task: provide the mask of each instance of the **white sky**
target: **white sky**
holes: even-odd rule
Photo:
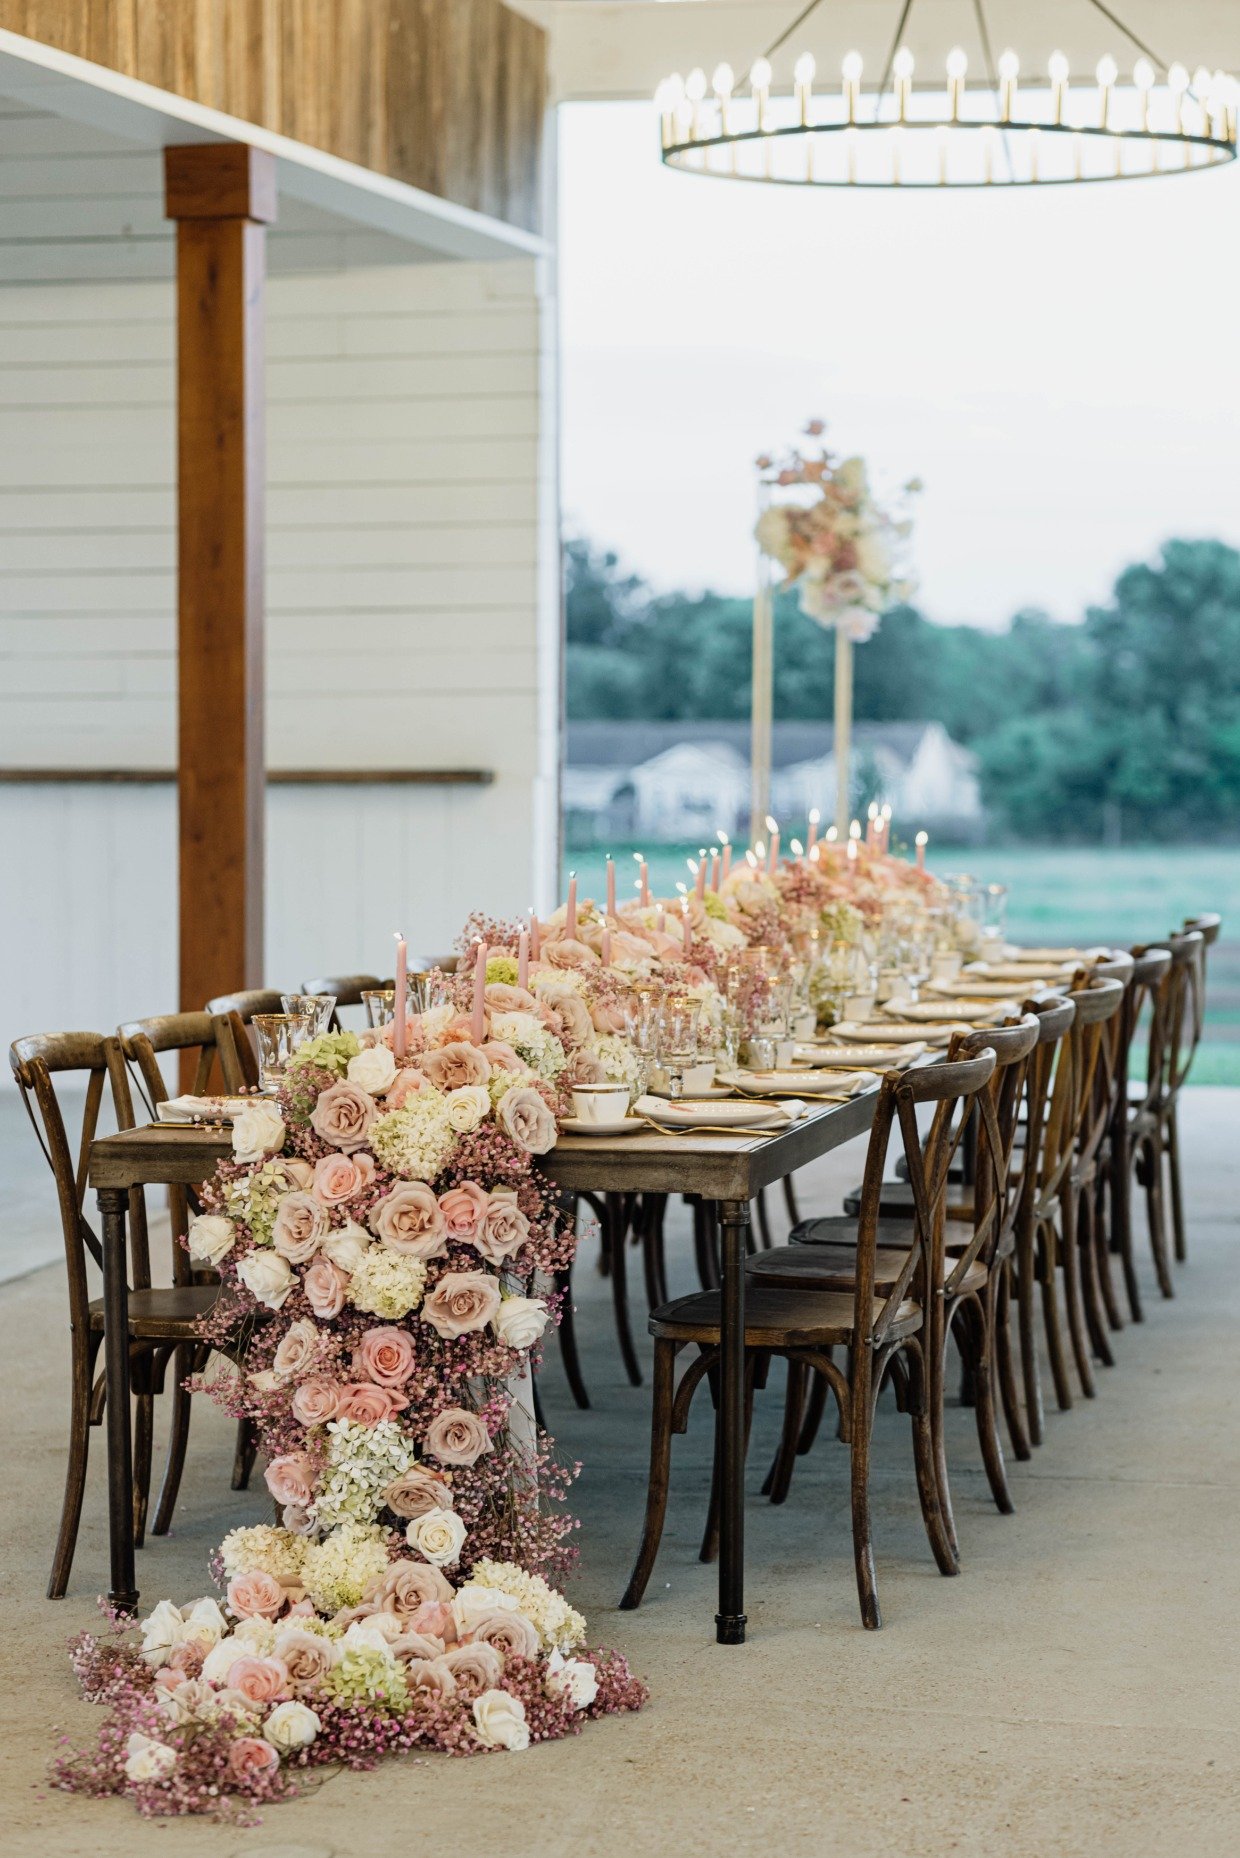
[[[754,455],[792,441],[810,415],[827,418],[831,446],[865,453],[880,481],[922,476],[914,550],[922,607],[935,619],[995,624],[1029,604],[1070,620],[1107,593],[1116,572],[1172,535],[1216,535],[1240,544],[1240,163],[1193,177],[1022,193],[871,194],[767,188],[664,171],[649,104],[573,105],[560,110],[560,262],[566,520],[661,586],[749,591],[753,575]]]

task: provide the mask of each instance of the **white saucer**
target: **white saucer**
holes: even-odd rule
[[[637,1132],[646,1126],[640,1118],[632,1116],[609,1122],[588,1122],[576,1117],[568,1116],[560,1119],[560,1128],[563,1133],[608,1137],[629,1135]]]

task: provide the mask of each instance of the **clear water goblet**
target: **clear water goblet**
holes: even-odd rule
[[[329,1031],[330,1021],[336,1005],[336,996],[327,994],[284,993],[281,997],[283,1012],[287,1015],[308,1014],[311,1020],[310,1038],[315,1038]]]
[[[296,1051],[311,1035],[312,1020],[310,1014],[268,1014],[254,1016],[252,1022],[257,1044],[261,1093],[270,1096],[277,1094],[285,1078],[289,1062]]]

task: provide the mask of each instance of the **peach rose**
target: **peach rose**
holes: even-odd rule
[[[430,1082],[445,1094],[466,1085],[486,1085],[490,1076],[490,1063],[482,1050],[472,1044],[454,1041],[449,1044],[419,1057],[418,1065]]]
[[[275,1701],[287,1695],[289,1687],[289,1674],[282,1659],[245,1656],[234,1661],[227,1672],[227,1688],[237,1691],[251,1703],[261,1704]]]
[[[590,1013],[582,996],[569,987],[552,985],[542,989],[539,996],[542,1006],[549,1010],[560,1023],[550,1030],[567,1035],[572,1043],[580,1045],[589,1038],[591,1031]]]
[[[451,1272],[444,1275],[423,1302],[421,1316],[446,1340],[483,1329],[498,1311],[501,1299],[497,1281],[486,1272]]]
[[[339,1314],[343,1306],[348,1277],[340,1268],[327,1257],[320,1255],[311,1264],[303,1280],[303,1289],[315,1315],[321,1321],[329,1321]]]
[[[278,1203],[272,1230],[272,1241],[275,1249],[291,1263],[304,1263],[315,1254],[328,1229],[328,1221],[325,1209],[314,1196],[299,1189],[282,1195]]]
[[[371,1210],[370,1228],[389,1249],[408,1256],[424,1260],[442,1256],[446,1249],[444,1234],[444,1218],[435,1194],[423,1182],[401,1182],[396,1183],[389,1195]]]
[[[519,1612],[504,1609],[485,1613],[474,1619],[469,1637],[471,1643],[489,1644],[504,1658],[514,1655],[526,1658],[536,1658],[539,1651],[538,1634],[531,1621]]]
[[[383,1387],[400,1389],[408,1380],[416,1363],[412,1340],[406,1330],[391,1325],[383,1325],[365,1332],[354,1354],[353,1366],[355,1373]]]
[[[442,1662],[452,1673],[458,1687],[469,1694],[498,1685],[502,1673],[503,1661],[499,1651],[494,1644],[482,1641],[450,1646],[442,1656]]]
[[[315,1324],[308,1319],[302,1318],[292,1324],[277,1346],[272,1364],[272,1372],[281,1380],[293,1379],[307,1368],[314,1355],[319,1332]]]
[[[298,1691],[315,1689],[333,1665],[333,1646],[319,1634],[296,1627],[285,1627],[275,1640],[275,1656],[282,1660],[286,1667],[292,1687]]]
[[[313,1500],[313,1463],[308,1453],[300,1452],[277,1456],[272,1459],[265,1472],[265,1482],[270,1493],[278,1504],[309,1508]]]
[[[418,1659],[434,1659],[442,1656],[446,1648],[444,1642],[432,1636],[417,1632],[405,1632],[391,1642],[390,1648],[393,1655],[402,1662]]]
[[[422,1704],[432,1704],[451,1697],[455,1692],[456,1686],[452,1671],[438,1659],[430,1660],[410,1658],[405,1665],[405,1681],[410,1700],[415,1706]]]
[[[298,1157],[281,1157],[281,1167],[292,1186],[304,1190],[309,1190],[313,1184],[314,1170],[310,1163]]]
[[[491,1067],[492,1072],[501,1072],[519,1075],[525,1073],[529,1069],[509,1043],[492,1039],[481,1048]]]
[[[624,1011],[622,1002],[616,999],[605,1001],[596,1001],[590,1009],[590,1016],[593,1027],[598,1032],[608,1034],[622,1033],[625,1029]]]
[[[374,1179],[374,1157],[360,1153],[353,1157],[339,1153],[333,1153],[319,1159],[314,1168],[313,1193],[318,1201],[328,1207],[337,1206],[352,1198]]]
[[[588,970],[599,963],[599,956],[583,942],[567,937],[544,946],[543,958],[552,967],[571,970]]]
[[[293,1395],[292,1408],[294,1415],[304,1427],[325,1424],[339,1415],[340,1384],[329,1375],[310,1375],[298,1385]]]
[[[497,1111],[498,1121],[515,1143],[532,1154],[544,1154],[555,1146],[557,1132],[555,1116],[539,1092],[532,1086],[515,1085],[500,1100]]]
[[[369,1093],[346,1081],[338,1081],[323,1091],[316,1102],[310,1116],[311,1125],[322,1140],[332,1147],[347,1154],[362,1148],[365,1144],[370,1127],[376,1116],[376,1103]]]
[[[579,1049],[572,1054],[567,1065],[561,1075],[561,1081],[569,1086],[602,1083],[608,1082],[608,1074],[601,1060],[585,1049]]]
[[[233,1741],[229,1747],[227,1760],[228,1770],[231,1778],[242,1785],[262,1778],[279,1770],[280,1758],[276,1749],[264,1740],[253,1737],[240,1737]]]
[[[236,1574],[229,1583],[226,1596],[228,1606],[237,1618],[263,1618],[273,1621],[284,1609],[287,1598],[284,1588],[275,1577],[263,1570],[255,1570]]]
[[[535,1010],[536,1004],[534,995],[524,988],[501,983],[489,983],[485,989],[485,1004],[492,1012],[507,1013],[520,1011],[527,1012]]]
[[[466,1241],[474,1239],[488,1208],[488,1194],[476,1182],[467,1181],[441,1195],[438,1202],[444,1221],[444,1228],[447,1238]]]
[[[399,1070],[385,1097],[385,1109],[389,1111],[403,1107],[409,1097],[425,1088],[428,1082],[420,1071],[409,1067]]]
[[[388,1420],[407,1406],[408,1400],[389,1389],[369,1382],[344,1383],[340,1388],[336,1418],[369,1426]]]
[[[484,1423],[477,1414],[461,1408],[450,1408],[440,1412],[430,1424],[424,1442],[424,1450],[444,1464],[455,1466],[472,1466],[479,1457],[493,1449],[491,1437]]]
[[[436,1640],[443,1645],[451,1644],[456,1638],[456,1625],[451,1605],[440,1601],[425,1601],[408,1615],[405,1624],[409,1631]]]
[[[414,1520],[432,1509],[452,1507],[452,1494],[448,1485],[439,1477],[419,1466],[413,1466],[390,1484],[383,1491],[383,1502],[397,1515],[408,1520]]]
[[[515,1189],[498,1189],[491,1195],[483,1221],[474,1242],[477,1250],[490,1263],[497,1266],[515,1255],[529,1238],[529,1220],[517,1204]]]
[[[451,1603],[453,1589],[441,1571],[430,1563],[405,1559],[393,1563],[385,1574],[376,1577],[366,1589],[364,1598],[375,1603],[376,1608],[390,1612],[403,1621],[408,1621],[427,1602]]]

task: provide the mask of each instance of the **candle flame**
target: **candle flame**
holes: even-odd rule
[[[809,823],[816,826],[821,821],[821,813],[819,808],[815,807],[810,809],[808,817]]]
[[[718,829],[716,835],[722,846],[726,846],[730,844],[730,839],[728,834],[722,829]]]
[[[922,829],[915,836],[915,845],[924,847],[928,842],[928,833]]]
[[[771,816],[767,814],[765,822],[768,831],[773,834],[778,831],[778,822]]]

